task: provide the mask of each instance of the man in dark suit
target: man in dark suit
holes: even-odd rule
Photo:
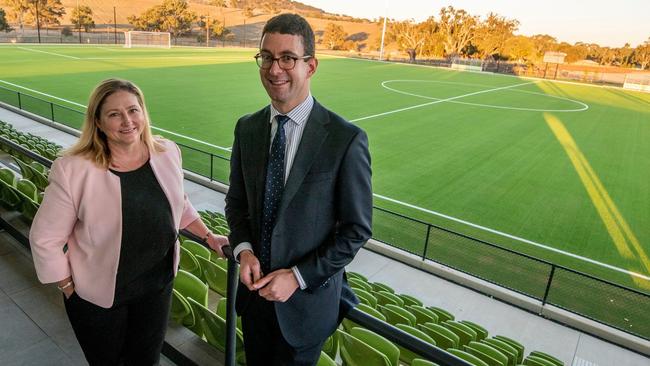
[[[347,310],[358,303],[345,278],[344,268],[371,236],[372,197],[370,160],[367,137],[364,131],[323,107],[310,94],[310,80],[319,65],[314,52],[314,34],[308,23],[299,15],[283,14],[270,19],[263,30],[259,53],[255,56],[260,72],[261,81],[271,100],[271,105],[240,119],[237,124],[231,159],[230,189],[226,197],[226,216],[231,230],[230,241],[234,246],[234,253],[240,262],[240,283],[237,294],[236,309],[242,318],[247,365],[316,365],[324,342],[335,330]]]

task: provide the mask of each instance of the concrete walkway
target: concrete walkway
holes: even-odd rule
[[[460,320],[470,320],[482,325],[488,330],[490,335],[504,335],[520,341],[526,348],[526,354],[534,350],[546,352],[558,357],[567,365],[584,366],[643,366],[650,365],[650,358],[644,356],[507,304],[467,288],[363,248],[347,269],[366,275],[370,281],[388,284],[398,292],[412,295],[422,300],[425,304],[444,308],[451,312]],[[47,138],[64,146],[69,146],[77,138],[6,110],[0,108],[0,120],[10,123],[17,129]],[[224,198],[222,194],[186,180],[185,187],[190,199],[198,210],[205,209],[223,212]],[[13,288],[12,279],[18,274],[33,270],[29,261],[17,261],[14,254],[7,258],[0,258],[0,289]],[[3,330],[0,336],[0,364],[7,365],[3,361],[4,353],[13,349],[12,345],[19,343],[19,339],[30,338],[16,333],[17,339]],[[59,348],[72,350],[65,354],[73,360],[78,360],[75,341],[69,337],[57,344]],[[34,324],[47,323],[50,317],[59,318],[66,315],[54,307],[51,314],[34,316]],[[210,356],[210,352],[193,340],[179,348],[184,352],[203,352]],[[57,293],[48,292],[28,302],[31,307],[41,303],[48,304],[50,297],[57,297]],[[4,324],[3,309],[7,301],[0,292],[0,324]],[[13,312],[32,318],[27,311],[13,308]],[[6,239],[0,236],[0,256],[2,256],[3,243]],[[183,338],[183,334],[172,334],[168,339]],[[35,279],[31,279],[28,287],[38,286]],[[47,337],[42,337],[43,347],[48,345]]]

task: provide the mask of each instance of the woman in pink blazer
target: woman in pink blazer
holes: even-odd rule
[[[137,86],[125,80],[109,79],[99,84],[91,95],[81,136],[77,143],[52,165],[44,198],[31,228],[30,241],[38,279],[44,283],[55,283],[63,293],[66,312],[85,355],[90,365],[147,365],[158,364],[167,324],[173,279],[179,263],[178,231],[184,228],[204,239],[218,252],[228,242],[226,237],[212,234],[204,224],[184,193],[180,150],[173,142],[152,136],[149,119],[142,93]]]

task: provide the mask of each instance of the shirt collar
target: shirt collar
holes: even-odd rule
[[[298,105],[293,109],[284,115],[288,116],[290,119],[292,121],[298,125],[301,125],[306,122],[309,116],[314,104],[314,99],[310,92],[305,100]],[[272,123],[277,115],[281,115],[284,113],[280,113],[271,103],[270,108],[270,118],[269,122]]]

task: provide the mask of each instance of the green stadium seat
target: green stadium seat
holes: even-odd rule
[[[436,341],[436,343],[440,348],[447,349],[452,348],[456,348],[460,347],[460,338],[455,333],[439,324],[431,323],[419,324],[419,329],[427,334]]]
[[[527,366],[552,366],[556,365],[554,363],[543,358],[538,357],[529,355],[529,356],[524,359],[523,364]]]
[[[508,337],[500,335],[497,335],[491,338],[504,342],[508,344],[517,350],[518,363],[522,363],[523,361],[523,357],[525,350],[524,346],[520,343]]]
[[[564,366],[564,363],[560,360],[550,354],[539,351],[532,351],[529,355],[529,356],[533,356],[541,358],[546,360],[552,363],[557,366]]]
[[[399,294],[398,297],[399,297],[403,300],[405,305],[416,305],[421,306],[424,304],[420,300],[412,296],[405,294]]]
[[[373,293],[373,294],[377,299],[378,304],[382,305],[391,304],[396,305],[401,307],[405,305],[404,304],[403,300],[396,295],[392,293],[381,290],[379,291]]]
[[[459,336],[461,345],[465,345],[472,341],[477,341],[477,335],[475,331],[465,325],[458,322],[450,321],[452,320],[441,323],[441,325],[447,328]]]
[[[415,316],[404,309],[396,305],[392,304],[387,304],[385,305],[378,305],[377,307],[386,318],[386,322],[393,325],[403,324],[411,326],[415,325]]]
[[[337,330],[337,334],[340,344],[340,356],[344,365],[349,366],[392,366],[391,361],[384,354],[357,338],[341,330]]]
[[[392,366],[399,366],[400,355],[400,351],[398,347],[390,341],[383,337],[367,329],[359,327],[355,327],[351,329],[350,334],[365,343],[377,350],[388,358]]]
[[[513,347],[506,343],[493,338],[486,338],[480,342],[487,344],[500,351],[508,357],[508,363],[510,366],[514,366],[518,364],[518,355],[517,350]]]
[[[436,342],[428,335],[420,330],[411,326],[403,324],[399,324],[395,326],[401,330],[422,340],[430,344],[435,346]],[[405,348],[398,346],[400,350],[400,360],[406,364],[410,364],[414,358],[418,358],[417,354]]]
[[[179,268],[184,270],[192,274],[203,281],[205,280],[200,278],[204,277],[202,271],[200,264],[196,258],[189,250],[182,246],[180,246],[180,255]]]
[[[207,259],[197,254],[195,257],[199,264],[203,275],[201,278],[205,278],[206,282],[210,288],[222,296],[226,296],[227,292],[227,271],[221,267]]]
[[[444,322],[449,320],[453,320],[455,319],[454,315],[447,311],[447,310],[437,307],[433,306],[429,306],[426,308],[432,311],[438,315],[439,322]]]
[[[459,322],[469,327],[474,330],[477,334],[477,336],[478,340],[482,340],[487,338],[488,336],[488,331],[482,326],[476,323],[467,320],[463,320]]]
[[[375,296],[368,292],[362,289],[357,288],[353,288],[354,293],[355,293],[361,302],[374,308],[378,307],[377,306],[377,299]]]
[[[413,359],[410,366],[439,366],[438,364],[427,360],[416,358],[417,359]]]
[[[193,324],[195,321],[190,305],[186,298],[179,293],[176,289],[173,289],[171,307],[170,311],[170,315],[171,319],[177,323],[182,325],[183,321],[186,317],[190,316]]]
[[[199,335],[205,336],[206,341],[220,351],[225,353],[226,337],[226,321],[222,318],[207,308],[207,306],[196,301],[192,298],[187,299],[198,319],[199,329]],[[236,337],[235,341],[236,353],[236,362],[239,366],[245,364],[245,360],[243,338],[240,331],[236,329]]]
[[[206,307],[208,306],[208,286],[197,277],[190,273],[181,269],[179,269],[175,279],[174,280],[174,287],[181,295],[187,299],[191,299]],[[193,314],[186,316],[181,323],[194,332],[200,335],[201,333],[200,323],[196,321],[196,315],[192,306]]]
[[[474,355],[481,359],[487,363],[491,366],[508,366],[508,357],[496,349],[488,345],[474,341],[473,341],[466,345],[465,346],[465,351]]]
[[[365,304],[361,303],[356,306],[356,310],[357,309],[378,319],[385,322],[387,321],[385,316],[378,310]],[[342,322],[343,327],[346,331],[350,331],[354,327],[358,327],[359,325],[348,319],[344,318]]]
[[[339,349],[339,342],[338,337],[336,332],[335,332],[327,338],[322,348],[322,351],[326,353],[327,355],[333,359],[336,359]]]
[[[210,260],[210,259],[212,255],[213,251],[206,247],[192,240],[186,239],[182,244],[183,247],[190,251],[193,255],[197,256],[197,255],[207,259]]]
[[[338,366],[334,360],[326,353],[322,351],[321,350],[321,354],[317,363],[316,366]]]
[[[475,356],[471,354],[461,350],[457,349],[449,349],[448,352],[468,362],[474,366],[490,366],[482,360]]]
[[[348,278],[354,278],[362,281],[368,283],[368,278],[363,275],[357,272],[350,271],[346,271],[346,274]]]
[[[405,309],[412,313],[416,318],[416,324],[433,323],[438,323],[438,316],[432,311],[422,306],[416,305],[405,305]]]
[[[395,292],[391,287],[385,284],[378,282],[373,282],[375,283],[371,283],[371,285],[374,291],[383,291],[388,292],[392,294],[396,293]]]
[[[217,305],[215,313],[224,319],[226,319],[227,315],[227,298],[225,297],[221,297],[217,303]],[[236,327],[241,331],[242,331],[241,317],[237,315],[237,323]]]
[[[353,287],[360,288],[368,292],[372,293],[375,291],[374,290],[370,284],[361,280],[353,278],[348,278],[347,280],[350,287]]]
[[[17,190],[26,196],[26,197],[35,202],[38,201],[38,191],[35,185],[30,180],[26,179],[20,179],[16,182],[16,186]]]

